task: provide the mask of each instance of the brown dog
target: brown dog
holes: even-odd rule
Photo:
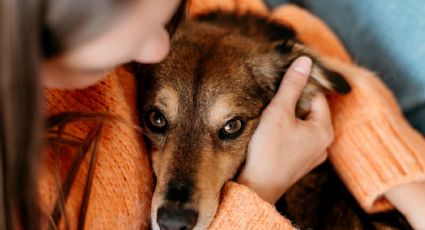
[[[320,92],[335,92],[343,94],[350,92],[350,86],[341,75],[327,68],[300,43],[296,40],[294,31],[285,26],[254,15],[238,15],[215,12],[201,17],[194,21],[186,21],[181,25],[172,41],[170,54],[162,63],[155,65],[141,73],[141,68],[133,68],[139,76],[141,121],[150,146],[152,163],[157,182],[152,205],[152,223],[154,229],[204,229],[208,226],[216,211],[219,202],[220,190],[227,181],[232,180],[243,164],[246,156],[248,143],[257,125],[262,111],[274,95],[283,75],[293,60],[302,55],[307,55],[313,58],[314,62],[310,79],[298,103],[296,115],[301,118],[308,114],[311,96]],[[292,196],[288,201],[288,210],[295,205],[303,205]],[[304,213],[294,212],[294,218],[303,221]],[[315,179],[310,179],[303,183],[314,184]],[[324,226],[303,226],[303,223],[295,223],[305,227],[315,227],[324,228]],[[303,194],[299,190],[295,194]]]

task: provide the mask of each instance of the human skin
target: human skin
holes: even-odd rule
[[[403,214],[414,229],[425,229],[425,182],[415,182],[395,187],[385,193],[386,198]]]

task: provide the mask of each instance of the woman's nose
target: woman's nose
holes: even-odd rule
[[[169,51],[170,47],[170,39],[168,33],[163,26],[155,31],[150,36],[142,45],[142,46],[136,55],[137,56],[133,59],[137,62],[144,63],[157,63],[163,60],[167,55]]]

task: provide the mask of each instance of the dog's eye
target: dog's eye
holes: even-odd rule
[[[219,138],[224,140],[227,139],[234,139],[238,137],[242,132],[244,128],[245,124],[246,123],[242,120],[237,118],[234,118],[230,120],[226,122],[226,123],[220,131],[219,134]]]
[[[167,125],[167,121],[164,115],[160,112],[156,110],[152,110],[146,114],[145,121],[149,129],[150,129],[154,132],[159,133],[163,133],[166,131]]]

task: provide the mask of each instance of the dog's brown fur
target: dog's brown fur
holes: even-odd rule
[[[153,169],[157,179],[157,183],[152,206],[152,222],[154,228],[169,229],[203,229],[207,227],[216,212],[221,189],[225,182],[234,178],[244,161],[248,143],[257,125],[262,111],[274,95],[283,75],[293,60],[302,55],[309,55],[315,60],[311,77],[298,103],[296,114],[301,118],[308,114],[311,96],[320,92],[329,92],[348,93],[351,87],[339,74],[328,69],[300,43],[296,41],[295,33],[287,27],[257,16],[249,15],[239,16],[217,12],[200,17],[197,21],[187,21],[181,25],[172,41],[170,55],[161,63],[140,74],[140,109],[142,123],[151,148]],[[310,227],[319,229],[330,228],[335,229],[336,226],[326,226],[326,222],[310,221],[322,218],[322,213],[301,212],[296,210],[303,210],[321,202],[320,198],[305,202],[298,194],[305,194],[307,186],[323,186],[322,180],[328,181],[326,176],[332,171],[330,167],[325,172],[325,177],[307,177],[288,193],[286,212],[303,228]],[[359,228],[364,226],[357,209],[348,218],[343,217],[348,227],[352,223]],[[226,124],[229,129],[241,127],[241,131],[229,135],[222,130]],[[134,71],[139,71],[136,65]]]

